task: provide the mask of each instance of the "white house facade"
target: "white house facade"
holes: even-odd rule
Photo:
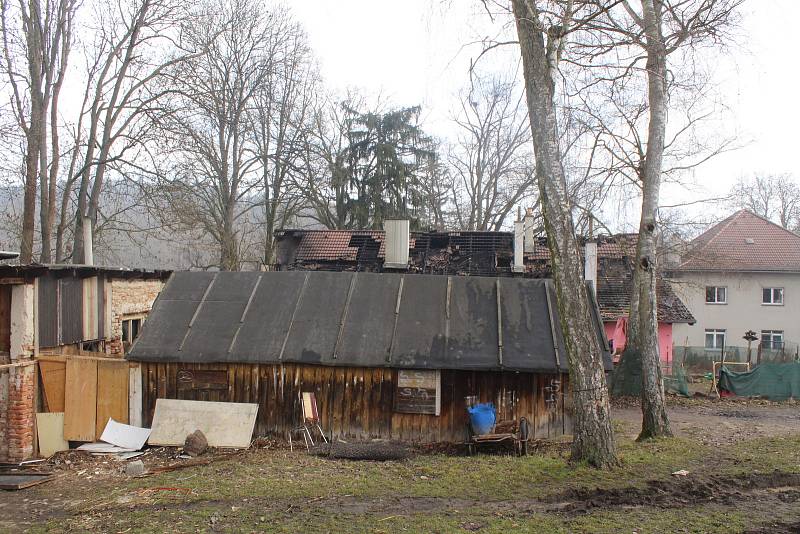
[[[746,357],[749,337],[753,337],[750,354],[753,361],[760,352],[770,357],[795,355],[800,341],[800,236],[747,211],[739,211],[701,235],[691,243],[678,268],[671,273],[675,290],[697,320],[695,326],[675,325],[674,338],[676,349],[682,345],[711,353],[724,349],[733,356]]]

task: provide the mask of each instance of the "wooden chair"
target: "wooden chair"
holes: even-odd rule
[[[301,432],[306,446],[308,450],[315,445],[313,435],[315,428],[319,433],[324,443],[329,443],[321,426],[315,394],[312,392],[303,392],[298,395],[302,411],[302,424],[288,433],[288,439],[290,448],[293,452],[292,433]]]

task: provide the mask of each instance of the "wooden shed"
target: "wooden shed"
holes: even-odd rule
[[[299,393],[315,391],[324,428],[337,436],[354,439],[386,438],[420,442],[461,441],[464,437],[468,401],[494,402],[501,420],[527,417],[537,439],[551,437],[570,431],[567,367],[552,282],[541,279],[322,272],[186,272],[173,274],[156,301],[147,322],[126,358],[142,363],[144,423],[149,426],[157,398],[166,398],[259,403],[256,434],[284,436],[300,422]],[[591,327],[606,346],[598,313]]]

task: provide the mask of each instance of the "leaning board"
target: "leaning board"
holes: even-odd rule
[[[157,399],[151,427],[152,432],[148,440],[149,445],[174,446],[183,446],[187,436],[197,430],[203,431],[210,447],[246,448],[250,445],[259,404],[198,401],[167,399]]]
[[[64,451],[69,449],[69,444],[64,438],[64,413],[37,413],[36,418],[39,452],[41,457],[47,458],[60,451]]]
[[[98,360],[97,365],[97,398],[95,439],[99,439],[110,418],[122,423],[128,423],[129,408],[128,403],[129,365],[126,360],[112,360]]]
[[[96,433],[97,371],[97,361],[89,359],[68,359],[66,363],[65,397],[64,410],[65,414],[64,423],[64,439],[78,441],[94,441]]]

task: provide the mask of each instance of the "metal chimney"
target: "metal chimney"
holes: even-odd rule
[[[524,246],[525,248],[524,240],[524,220],[519,220],[514,223],[514,240],[513,251],[514,255],[513,272],[524,272]]]
[[[524,251],[528,253],[534,253],[534,221],[533,210],[527,207],[524,219]]]
[[[410,225],[409,220],[405,219],[384,219],[385,243],[385,255],[384,268],[397,269],[407,269],[409,258],[409,247]]]
[[[88,265],[93,265],[93,253],[92,230],[92,221],[90,217],[83,217],[82,227],[83,243],[84,254],[82,260],[83,264]]]
[[[585,265],[584,270],[584,274],[585,280],[591,282],[591,286],[596,295],[598,262],[598,245],[596,241],[592,240],[587,240],[584,247],[584,261]]]

